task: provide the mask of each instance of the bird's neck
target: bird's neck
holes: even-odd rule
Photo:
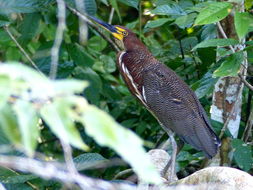
[[[136,51],[137,52],[145,52],[146,54],[150,54],[150,53],[146,46],[136,37],[136,38],[131,39],[124,41],[124,45],[125,51],[130,52]]]

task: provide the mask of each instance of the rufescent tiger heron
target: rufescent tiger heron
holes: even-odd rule
[[[132,31],[122,26],[108,24],[94,17],[90,17],[93,21],[102,26],[112,34],[115,39],[122,43],[124,50],[118,53],[117,60],[117,65],[122,76],[127,86],[133,95],[153,114],[170,137],[171,141],[174,146],[172,156],[172,164],[174,158],[174,163],[175,165],[176,149],[176,143],[173,136],[175,132],[183,141],[192,145],[195,149],[203,151],[207,158],[211,158],[215,156],[221,142],[214,132],[204,110],[194,92],[189,87],[176,73],[153,57],[147,48],[137,37]]]

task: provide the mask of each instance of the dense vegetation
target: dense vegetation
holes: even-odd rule
[[[145,180],[155,182],[157,176],[142,150],[142,142],[136,135],[143,139],[146,150],[157,148],[168,138],[153,116],[131,95],[123,81],[116,66],[116,53],[109,42],[102,38],[94,28],[88,28],[88,31],[79,29],[81,21],[72,11],[66,9],[66,29],[61,40],[59,30],[59,1],[51,0],[0,0],[0,61],[5,63],[0,65],[0,166],[0,181],[6,189],[60,189],[63,183],[52,180],[46,181],[30,170],[24,170],[3,164],[5,158],[30,157],[39,160],[64,162],[70,143],[75,165],[80,173],[102,179],[113,180],[118,173],[132,166],[138,175]],[[225,77],[238,78],[240,87],[243,83],[238,75],[252,84],[253,45],[252,41],[253,23],[252,8],[253,0],[223,2],[195,0],[183,0],[177,1],[167,0],[143,1],[135,0],[80,0],[84,3],[85,11],[78,7],[78,11],[93,15],[112,24],[126,26],[138,35],[155,57],[172,69],[195,91],[203,106],[210,117],[210,107],[216,103],[212,99],[217,81]],[[240,120],[238,129],[228,122],[232,117],[225,115],[223,122],[212,120],[211,122],[217,134],[221,134],[223,141],[221,155],[216,157],[221,164],[241,169],[252,174],[252,123],[253,117],[252,92],[249,85],[240,90],[232,92],[237,97],[234,102],[242,101],[238,108],[231,102],[230,113],[239,110]],[[187,176],[203,167],[204,154],[185,144],[177,157],[177,173],[180,178]],[[52,47],[56,47],[57,40],[61,41],[57,67],[51,66],[57,56],[52,55]],[[116,179],[132,179],[133,171]],[[74,1],[66,0],[67,5],[75,8]],[[51,80],[54,76],[55,67],[57,80]],[[31,172],[31,174],[23,173],[17,170]],[[110,36],[106,31],[102,31],[106,36]],[[227,93],[223,93],[225,101]]]

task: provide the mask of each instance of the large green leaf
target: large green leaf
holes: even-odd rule
[[[0,111],[0,126],[2,130],[5,135],[13,144],[18,145],[18,146],[22,144],[21,141],[21,136],[18,130],[18,123],[16,118],[12,109],[9,105],[5,105]]]
[[[44,6],[49,4],[53,0],[42,0],[44,1],[38,0],[0,0],[0,14],[18,13],[29,13],[36,12],[46,7]]]
[[[55,98],[53,102],[45,105],[40,109],[40,113],[44,121],[48,124],[50,128],[54,133],[54,134],[66,143],[68,143],[78,148],[86,150],[88,149],[87,145],[84,144],[78,131],[75,126],[73,115],[74,117],[75,113],[71,99],[65,98]]]
[[[39,25],[41,17],[42,16],[38,13],[29,13],[31,14],[26,14],[22,23],[21,24],[20,29],[21,35],[19,39],[18,40],[20,43],[25,44],[28,42],[37,35],[39,29]]]
[[[166,18],[161,18],[159,19],[150,21],[149,20],[145,26],[145,28],[155,28],[161,26],[167,22],[171,20],[172,19]]]
[[[240,12],[236,11],[235,13],[234,22],[236,31],[239,38],[240,39],[244,38],[248,31],[250,25],[251,24],[249,23],[253,21],[253,19],[251,19],[249,13],[247,12]]]
[[[240,52],[233,54],[227,58],[226,59],[221,65],[219,68],[214,71],[213,76],[214,77],[218,77],[233,76],[237,76],[240,68],[240,66],[243,60],[243,52]]]
[[[0,95],[1,93],[0,100],[0,110],[7,102],[7,101],[9,98],[11,94],[11,88],[10,90],[11,85],[11,81],[8,76],[4,75],[0,75]]]
[[[22,141],[22,143],[26,152],[29,156],[32,156],[36,147],[37,143],[37,140],[39,136],[39,130],[38,121],[39,119],[36,113],[36,111],[32,104],[26,101],[22,100],[17,100],[19,101],[16,101],[13,107],[14,107],[14,110],[17,115],[18,124],[21,135]]]
[[[147,155],[143,147],[142,148],[142,143],[141,139],[132,132],[122,127],[114,121],[112,117],[108,115],[94,106],[87,106],[83,111],[82,115],[79,120],[84,124],[86,133],[91,136],[95,139],[97,143],[103,146],[107,146],[113,149],[125,160],[132,166],[134,170],[142,180],[149,182],[155,183],[160,182],[160,177],[156,172]],[[129,151],[129,147],[131,147],[131,151]]]
[[[193,24],[194,20],[196,17],[196,13],[192,13],[190,14],[181,16],[176,19],[174,23],[178,25],[179,27],[183,29],[187,27],[189,27]]]
[[[244,170],[247,171],[251,169],[253,164],[252,153],[252,147],[251,147],[241,140],[239,139],[233,139],[232,141],[232,145],[234,152],[234,158],[239,167]]]
[[[86,52],[85,52],[83,47],[77,44],[71,45],[73,44],[71,44],[67,46],[67,50],[68,50],[70,56],[76,65],[80,66],[81,67],[91,67],[94,63],[94,59]]]
[[[162,15],[175,16],[179,16],[186,15],[186,14],[182,8],[181,10],[181,7],[176,4],[168,5],[167,3],[166,5],[162,5],[157,7],[153,10],[150,12],[153,14]]]
[[[226,17],[230,12],[232,7],[232,4],[227,2],[213,2],[209,4],[208,5],[208,6],[201,10],[195,21],[195,25],[201,25],[214,23],[219,21]]]
[[[223,47],[231,45],[235,45],[239,43],[240,42],[234,39],[210,39],[208,40],[203,41],[195,46],[192,50],[196,50],[198,48],[214,47],[221,46],[219,47]]]

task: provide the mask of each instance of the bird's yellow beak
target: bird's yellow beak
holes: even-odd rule
[[[126,31],[124,29],[117,26],[114,26],[98,19],[96,17],[90,16],[88,17],[94,22],[98,24],[108,31],[117,39],[122,41],[124,36],[123,33],[124,32]]]

